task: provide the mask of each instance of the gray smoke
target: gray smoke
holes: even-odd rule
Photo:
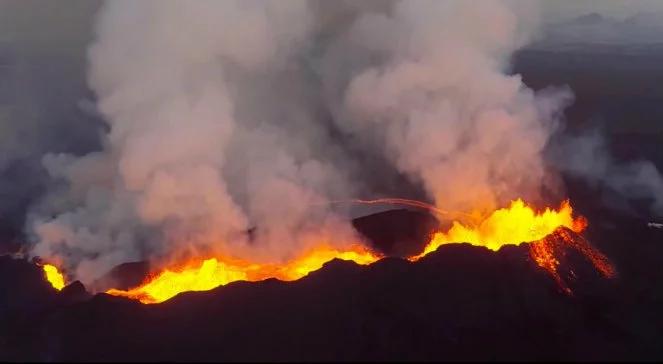
[[[83,69],[85,65],[85,49],[90,40],[91,18],[98,5],[98,1],[75,0],[69,1],[67,12],[59,11],[62,4],[46,3],[36,0],[0,1],[0,254],[4,251],[5,245],[13,239],[18,242],[25,241],[20,237],[27,207],[37,199],[50,183],[39,161],[45,153],[52,151],[64,151],[72,153],[85,153],[98,146],[97,129],[102,123],[78,107],[77,101],[88,96]]]
[[[41,160],[53,181],[47,195],[31,211],[27,229],[34,244],[32,253],[66,266],[79,279],[89,282],[119,263],[146,258],[161,264],[190,255],[226,254],[263,261],[278,261],[295,256],[313,244],[326,243],[341,247],[357,239],[344,210],[328,202],[379,193],[403,176],[442,208],[467,211],[492,209],[518,197],[537,202],[543,190],[558,188],[546,167],[542,152],[558,127],[561,110],[572,100],[568,89],[531,91],[517,75],[509,74],[510,55],[538,34],[537,4],[529,1],[483,1],[480,7],[465,1],[412,0],[355,2],[351,1],[146,1],[108,1],[99,12],[95,39],[89,50],[89,84],[98,99],[95,107],[108,125],[101,150],[80,157],[69,153],[50,153]]]
[[[570,94],[564,89],[536,94],[524,85],[519,75],[506,74],[510,55],[535,35],[537,20],[534,4],[508,1],[489,1],[477,6],[464,2],[434,1],[405,1],[394,4],[390,12],[361,14],[328,52],[330,61],[324,75],[330,84],[340,77],[335,62],[344,58],[354,59],[359,66],[340,76],[347,83],[335,86],[346,92],[331,89],[330,96],[338,107],[335,119],[341,128],[361,138],[368,147],[381,149],[397,169],[422,185],[439,207],[457,210],[489,210],[520,196],[536,201],[543,186],[548,183],[541,153],[557,124],[558,111],[570,100]]]
[[[90,68],[89,83],[98,96],[98,107],[110,127],[103,151],[76,158],[69,155],[47,155],[43,163],[53,178],[62,180],[64,188],[48,196],[31,219],[36,244],[32,253],[49,259],[62,260],[87,282],[119,263],[147,257],[173,259],[182,254],[231,254],[261,259],[283,259],[333,235],[339,245],[355,238],[347,223],[325,209],[311,207],[349,190],[344,175],[329,160],[327,145],[312,102],[308,103],[306,81],[298,64],[309,40],[312,20],[307,1],[202,1],[190,4],[177,1],[116,1],[106,3],[97,22],[97,38],[89,50]],[[248,229],[256,226],[255,243],[249,240]]]

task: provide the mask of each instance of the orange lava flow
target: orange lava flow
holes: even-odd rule
[[[108,294],[136,299],[143,303],[159,303],[167,300],[182,292],[193,291],[206,291],[236,281],[258,281],[270,278],[275,278],[285,281],[290,281],[299,279],[311,272],[321,268],[323,264],[336,258],[343,260],[349,260],[362,265],[369,264],[381,258],[380,256],[360,245],[356,245],[347,250],[340,250],[324,245],[311,250],[295,259],[283,264],[258,264],[236,259],[211,258],[200,262],[189,262],[179,269],[173,270],[166,270],[138,287],[126,291],[114,289],[108,290]]]
[[[413,262],[436,250],[442,245],[457,242],[465,242],[497,251],[504,245],[518,245],[522,243],[529,243],[529,252],[532,259],[537,265],[548,272],[564,292],[571,295],[571,290],[565,282],[559,271],[560,261],[570,248],[577,251],[590,261],[595,268],[605,277],[612,278],[617,273],[608,258],[595,248],[579,234],[587,227],[587,220],[582,217],[574,218],[572,208],[568,200],[563,202],[558,209],[554,210],[549,208],[539,212],[519,199],[511,202],[509,207],[496,210],[473,226],[467,226],[455,220],[448,232],[438,232],[434,234],[422,253],[409,258]]]
[[[600,274],[607,278],[613,278],[616,274],[615,269],[609,259],[598,250],[591,245],[585,238],[566,229],[561,227],[556,229],[553,233],[540,240],[530,244],[530,256],[539,266],[547,271],[553,278],[561,289],[568,294],[572,293],[570,288],[563,279],[559,271],[560,261],[566,254],[567,248],[571,248],[579,252],[590,261]]]
[[[451,228],[446,232],[436,232],[421,254],[410,258],[413,262],[436,250],[442,245],[457,242],[465,242],[497,251],[504,245],[518,245],[522,243],[534,242],[544,238],[555,231],[558,227],[563,226],[579,233],[584,230],[588,222],[582,217],[574,219],[572,207],[568,201],[564,201],[557,210],[546,208],[543,212],[539,212],[519,199],[511,202],[509,207],[496,210],[473,226],[467,226],[457,221],[453,222]]]
[[[587,220],[582,217],[574,217],[570,201],[565,201],[556,209],[548,208],[538,211],[518,198],[508,206],[483,216],[477,212],[465,215],[473,217],[471,224],[454,221],[448,231],[435,233],[421,254],[407,258],[413,262],[434,251],[444,244],[465,242],[497,251],[503,246],[529,243],[529,253],[533,261],[552,276],[562,290],[570,294],[571,290],[562,278],[567,271],[560,271],[561,263],[570,249],[580,252],[604,277],[613,277],[616,272],[608,259],[579,234],[587,227]],[[181,293],[191,291],[206,291],[236,281],[257,281],[273,278],[285,281],[297,280],[322,267],[325,263],[334,259],[348,260],[363,265],[370,264],[380,259],[380,255],[359,244],[342,250],[323,244],[305,252],[294,259],[281,264],[262,264],[234,258],[217,256],[206,259],[193,259],[178,266],[167,269],[149,278],[139,286],[128,290],[110,289],[105,293],[134,299],[146,304],[161,303]],[[376,200],[353,200],[362,203],[398,203],[432,210],[436,208],[425,203],[409,200],[391,198]],[[55,266],[43,265],[48,281],[59,291],[64,286],[64,279]]]
[[[47,281],[58,291],[63,289],[65,285],[65,281],[64,276],[56,267],[50,264],[46,264],[42,266],[42,268],[45,274]]]

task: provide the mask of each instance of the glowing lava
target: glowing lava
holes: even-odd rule
[[[561,289],[568,294],[572,293],[570,288],[563,279],[559,271],[560,261],[567,253],[570,248],[577,251],[590,261],[600,274],[607,278],[613,278],[617,273],[608,258],[590,244],[586,239],[567,228],[563,227],[558,227],[553,233],[538,241],[531,243],[529,252],[531,257],[539,266],[547,271],[553,278]]]
[[[63,289],[65,285],[65,280],[63,274],[59,272],[59,271],[54,265],[46,264],[42,267],[44,271],[47,281],[58,291]]]
[[[465,242],[497,251],[504,245],[517,245],[529,242],[529,252],[533,261],[552,276],[562,290],[571,294],[570,289],[561,276],[560,265],[570,248],[577,251],[589,260],[604,277],[615,276],[615,271],[608,259],[579,234],[587,227],[587,221],[582,217],[574,218],[572,207],[568,201],[564,201],[558,209],[536,210],[519,199],[511,202],[509,207],[499,209],[481,218],[479,213],[463,214],[472,217],[473,224],[464,224],[455,220],[448,231],[435,233],[421,254],[408,258],[413,262],[436,250],[442,245],[457,242]],[[188,261],[178,267],[167,269],[155,276],[150,277],[140,286],[127,290],[110,289],[106,293],[138,300],[146,304],[163,302],[183,292],[192,291],[205,291],[236,281],[257,281],[274,278],[286,281],[297,280],[322,267],[324,263],[336,258],[355,262],[364,265],[377,261],[382,257],[361,245],[354,245],[344,251],[324,244],[307,251],[296,258],[283,264],[262,264],[234,258],[216,257]],[[47,279],[58,291],[64,287],[64,278],[53,265],[44,265]],[[378,200],[352,200],[364,203],[395,203],[431,209],[431,205],[400,199],[382,199]]]
[[[467,226],[457,221],[453,222],[451,228],[446,232],[436,232],[421,254],[410,258],[413,262],[436,250],[442,245],[457,242],[465,242],[497,251],[504,245],[516,245],[538,241],[553,233],[560,226],[566,227],[578,233],[584,230],[588,224],[583,217],[574,219],[572,207],[568,201],[564,201],[557,211],[547,208],[542,212],[538,212],[519,199],[511,202],[509,207],[496,210],[474,226]]]
[[[560,260],[566,253],[569,248],[576,250],[589,260],[598,271],[605,277],[612,278],[615,274],[615,269],[607,258],[579,234],[587,227],[587,220],[582,217],[574,218],[572,208],[569,201],[564,201],[557,210],[547,208],[542,212],[538,212],[519,199],[511,202],[509,208],[503,208],[493,212],[474,226],[467,226],[455,220],[448,232],[438,232],[434,234],[422,253],[408,259],[414,261],[436,250],[442,245],[457,242],[465,242],[497,251],[504,245],[518,245],[522,243],[529,243],[529,253],[534,262],[549,273],[565,293],[570,294],[571,290],[562,278],[559,271]]]
[[[320,269],[323,264],[336,258],[344,260],[350,260],[362,265],[369,264],[379,259],[381,257],[362,246],[357,245],[348,250],[341,251],[328,246],[321,246],[311,250],[298,258],[284,264],[257,264],[235,259],[210,258],[200,263],[191,262],[176,270],[166,270],[140,286],[126,291],[114,289],[108,290],[108,294],[136,299],[143,303],[159,303],[169,299],[180,293],[190,291],[206,291],[236,281],[256,281],[274,278],[286,281],[296,280],[305,276],[310,272]]]

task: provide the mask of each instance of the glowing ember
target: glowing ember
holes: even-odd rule
[[[192,262],[175,271],[167,270],[140,286],[126,291],[114,289],[107,291],[108,294],[136,299],[143,303],[158,303],[169,299],[180,293],[190,291],[206,291],[236,281],[256,281],[274,278],[286,281],[296,280],[305,276],[310,272],[320,269],[323,264],[335,258],[353,261],[359,264],[369,264],[379,259],[380,257],[362,246],[357,245],[346,251],[340,251],[328,246],[321,246],[283,265],[271,264],[256,264],[234,259],[211,258],[197,264]]]
[[[466,226],[457,221],[453,222],[452,226],[446,233],[442,232],[435,233],[430,241],[421,254],[410,258],[410,260],[415,261],[435,250],[442,245],[455,242],[465,242],[475,245],[482,246],[495,251],[504,245],[526,243],[540,240],[552,233],[560,226],[564,226],[576,232],[580,232],[586,228],[586,220],[582,218],[573,219],[572,208],[568,201],[564,201],[558,210],[546,209],[542,212],[538,212],[520,200],[512,201],[508,208],[503,208],[495,211],[474,226]]]
[[[47,281],[58,291],[63,289],[65,285],[64,277],[54,265],[46,264],[42,267],[44,271]]]
[[[567,229],[561,227],[556,229],[553,233],[542,239],[530,245],[530,254],[532,258],[539,266],[547,271],[555,280],[560,288],[568,294],[571,294],[571,290],[561,277],[558,268],[560,264],[560,258],[566,254],[566,248],[571,248],[576,250],[589,259],[593,265],[604,277],[611,278],[616,275],[615,270],[608,258],[595,248],[585,239],[581,236],[574,233]]]

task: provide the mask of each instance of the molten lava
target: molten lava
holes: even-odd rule
[[[568,294],[572,293],[570,288],[562,278],[558,269],[561,263],[560,259],[564,257],[570,248],[577,251],[590,261],[600,274],[607,278],[613,278],[617,273],[608,258],[590,244],[586,239],[567,228],[563,227],[559,227],[551,234],[540,240],[530,244],[530,255],[537,264],[551,275],[561,289]]]
[[[413,262],[436,250],[442,245],[457,242],[465,242],[497,251],[504,245],[517,245],[528,242],[531,259],[551,275],[563,291],[571,293],[570,289],[562,278],[559,270],[560,262],[570,248],[579,252],[590,261],[599,272],[606,277],[614,277],[615,271],[608,259],[578,234],[587,227],[587,221],[582,217],[574,218],[571,204],[565,200],[557,210],[548,208],[539,212],[519,199],[511,202],[509,207],[497,210],[483,217],[477,212],[462,215],[473,217],[470,224],[454,221],[448,231],[435,233],[421,254],[408,258]],[[355,245],[343,251],[323,244],[308,251],[298,257],[283,264],[261,264],[240,259],[225,257],[214,257],[206,259],[192,260],[149,278],[139,286],[128,290],[110,289],[106,293],[138,300],[143,303],[162,303],[182,292],[195,291],[205,291],[236,281],[257,281],[274,278],[286,281],[297,280],[322,267],[324,263],[336,258],[366,265],[376,261],[382,257],[361,245]],[[43,269],[49,282],[59,291],[64,286],[64,278],[53,265],[44,265]],[[410,200],[396,199],[354,200],[363,203],[397,203],[429,209],[436,209],[425,203],[415,203]],[[440,214],[450,212],[438,210]]]
[[[58,291],[63,289],[65,285],[65,280],[63,274],[59,272],[59,271],[54,265],[46,264],[42,267],[44,271],[47,281]]]
[[[542,212],[538,212],[519,199],[511,202],[509,207],[496,210],[473,226],[467,226],[455,221],[447,232],[438,232],[434,234],[422,253],[408,259],[415,261],[436,250],[442,245],[457,242],[465,242],[497,251],[504,245],[518,245],[522,243],[530,243],[529,248],[530,256],[536,264],[547,271],[554,279],[563,291],[570,294],[571,290],[561,277],[558,270],[561,256],[566,254],[566,248],[571,248],[579,252],[588,259],[603,276],[610,278],[615,275],[615,269],[607,258],[579,234],[587,227],[587,220],[582,217],[574,218],[572,208],[569,201],[564,201],[557,210],[547,208]]]
[[[451,228],[446,232],[436,232],[421,254],[410,258],[413,262],[434,251],[443,244],[458,242],[465,242],[497,251],[504,245],[516,245],[538,241],[553,233],[558,227],[563,226],[579,233],[587,227],[587,221],[582,217],[574,219],[572,214],[573,210],[569,202],[565,200],[557,210],[547,208],[542,212],[538,212],[519,199],[511,202],[509,207],[496,210],[482,220],[474,226],[467,226],[457,221],[453,222]]]
[[[159,303],[169,299],[180,293],[190,291],[206,291],[236,281],[258,281],[270,278],[275,278],[286,281],[296,280],[305,276],[310,272],[320,269],[323,264],[335,258],[353,261],[361,265],[369,264],[379,259],[378,255],[359,245],[343,251],[324,245],[311,250],[297,258],[284,264],[258,264],[236,259],[211,258],[199,263],[191,262],[176,270],[166,270],[140,286],[126,291],[114,289],[108,290],[108,294],[136,299],[143,303]]]

